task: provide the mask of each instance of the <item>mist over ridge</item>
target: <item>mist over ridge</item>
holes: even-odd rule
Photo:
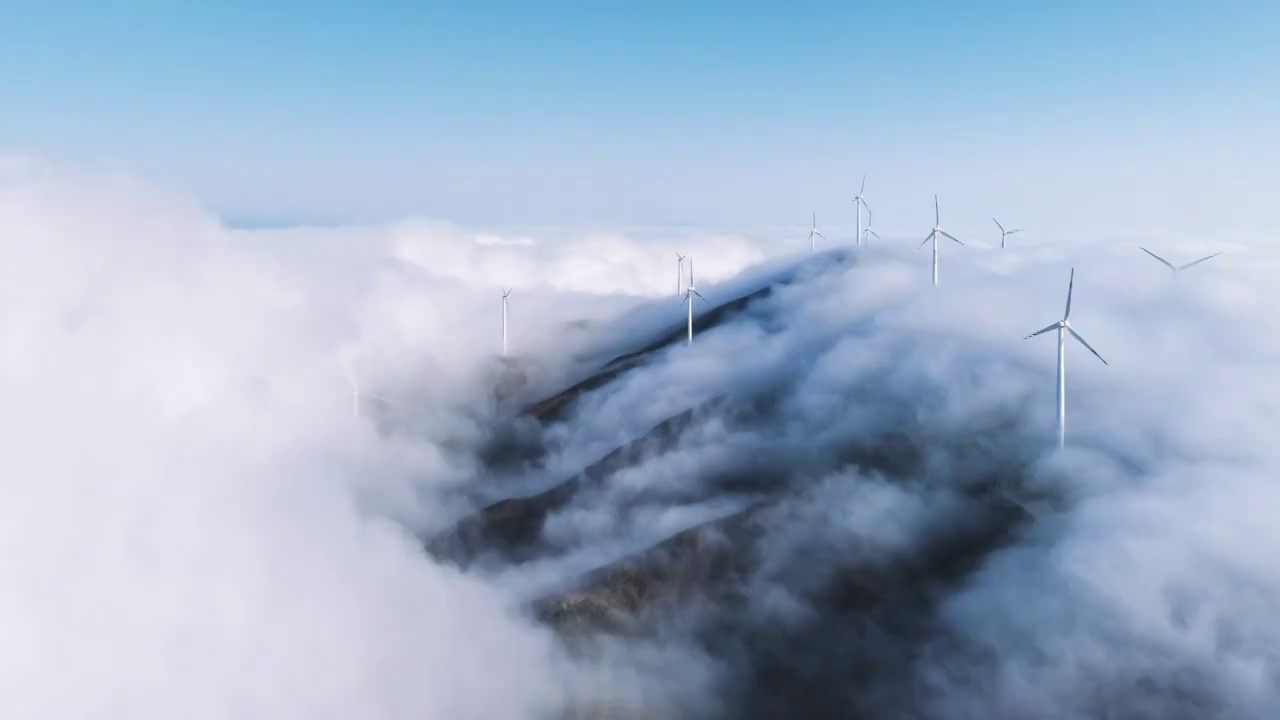
[[[998,232],[942,248],[940,287],[929,287],[928,207],[921,207],[918,236],[854,246],[845,234],[810,257],[801,224],[792,234],[533,231],[503,235],[420,218],[370,227],[235,229],[173,189],[36,162],[0,163],[0,331],[3,335],[0,474],[12,492],[0,508],[0,634],[6,638],[0,693],[17,717],[544,718],[583,708],[647,717],[1268,718],[1280,708],[1280,542],[1268,515],[1280,500],[1280,457],[1270,437],[1280,411],[1280,323],[1271,312],[1278,259],[1268,238],[1039,238],[1033,228],[998,250]],[[516,562],[479,551],[470,565],[432,555],[425,545],[497,500],[547,492],[632,441],[634,449],[557,500]],[[696,257],[701,314],[765,287],[770,289],[694,337],[653,350],[543,423],[520,413],[685,323],[674,276],[676,251]],[[1072,319],[1111,365],[1068,346],[1068,451],[1053,455],[1054,343],[1024,336],[1061,316],[1069,268],[1077,272]],[[606,597],[613,629],[565,630],[545,618],[547,599]],[[680,591],[619,601],[602,568]],[[1180,262],[1223,249],[1223,256],[1176,276],[1137,249],[1138,242]],[[498,361],[500,287],[511,287],[512,358]],[[364,393],[388,398],[354,418],[347,367]],[[664,434],[651,431],[690,409],[687,419]]]

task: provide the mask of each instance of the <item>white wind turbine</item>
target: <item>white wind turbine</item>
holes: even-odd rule
[[[938,263],[938,235],[940,234],[956,242],[961,245],[965,244],[942,229],[940,225],[940,215],[938,207],[938,198],[935,193],[935,225],[930,233],[919,246],[922,247],[932,240],[933,242],[932,265],[932,275],[933,285],[937,287],[939,278]]]
[[[881,236],[871,228],[871,223],[872,213],[868,208],[868,213],[867,226],[862,231],[862,235],[863,241],[869,241],[869,237],[874,236],[877,240],[881,240]]]
[[[1208,260],[1221,254],[1221,252],[1214,253],[1189,263],[1178,266],[1174,265],[1158,255],[1139,244],[1139,248],[1166,266],[1175,273]]]
[[[506,356],[508,352],[508,298],[513,290],[513,288],[507,288],[502,290],[502,355]]]
[[[361,398],[367,398],[379,401],[386,404],[394,404],[385,397],[368,393],[362,393],[359,388],[355,375],[345,360],[340,363],[351,387],[353,416],[357,417],[361,417]]]
[[[862,226],[861,213],[863,208],[866,208],[868,213],[868,225],[869,225],[871,212],[865,201],[864,196],[866,175],[864,174],[859,192],[852,200],[855,204],[857,212],[857,226],[856,230],[857,244],[861,245],[862,239]]]
[[[1065,338],[1068,333],[1105,364],[1108,364],[1096,350],[1091,346],[1085,340],[1069,323],[1074,275],[1073,267],[1070,276],[1066,304],[1063,319],[1029,335],[1024,340],[1057,329],[1058,350],[1057,367],[1057,420],[1058,444],[1060,449],[1065,446],[1065,424],[1066,420],[1065,389]]]
[[[684,301],[688,306],[688,321],[687,330],[688,344],[692,345],[693,339],[693,305],[692,300],[694,295],[709,303],[695,288],[693,261],[689,256],[690,271],[689,276],[689,284],[684,293]]]
[[[816,212],[813,212],[812,228],[808,236],[811,248],[811,254],[815,249],[815,243],[814,238],[817,237],[827,240],[816,228]],[[690,259],[691,269],[690,277],[692,278],[692,262]]]
[[[678,296],[682,294],[683,263],[688,253],[682,254],[676,251],[677,259],[677,294]]]
[[[994,222],[1001,231],[1001,249],[1005,249],[1006,245],[1006,237],[1009,235],[1024,231],[1020,228],[1010,230],[1006,230],[995,218],[992,218]]]

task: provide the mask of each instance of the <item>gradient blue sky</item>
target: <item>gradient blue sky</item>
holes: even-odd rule
[[[359,222],[417,213],[470,224],[696,224],[720,227],[803,222],[814,208],[829,225],[850,221],[849,195],[864,171],[881,229],[914,232],[931,224],[931,193],[942,193],[945,224],[958,228],[1004,214],[1011,222],[1072,230],[1087,226],[1219,228],[1226,218],[1243,230],[1266,229],[1280,182],[1280,2],[1147,1],[895,2],[298,2],[0,1],[0,150],[126,168],[191,191],[235,222]]]

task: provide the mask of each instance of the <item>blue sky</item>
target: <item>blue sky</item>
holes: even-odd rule
[[[80,2],[0,2],[0,149],[131,170],[190,190],[216,211],[236,222],[358,222],[421,214],[471,224],[696,224],[734,227],[804,221],[812,209],[833,225],[848,221],[848,197],[864,171],[884,230],[927,228],[932,192],[943,194],[944,220],[959,228],[999,213],[1067,232],[1084,226],[1220,228],[1224,215],[1242,230],[1265,229],[1280,175],[1279,9],[1274,2],[1096,2],[483,2]]]

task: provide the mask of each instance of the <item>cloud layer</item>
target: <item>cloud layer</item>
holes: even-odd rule
[[[938,588],[914,620],[928,625],[909,637],[825,636],[831,695],[876,717],[911,711],[930,717],[1263,717],[1278,708],[1280,638],[1270,621],[1280,598],[1279,541],[1268,529],[1280,462],[1269,436],[1280,414],[1280,328],[1268,310],[1277,256],[1261,247],[1185,241],[1156,249],[1170,259],[1226,253],[1177,277],[1122,239],[1049,245],[1026,233],[1014,249],[944,246],[941,288],[929,288],[928,250],[883,242],[777,291],[744,314],[580,400],[567,421],[538,436],[546,456],[493,473],[482,452],[506,412],[493,398],[501,286],[514,286],[512,338],[536,392],[583,374],[595,359],[680,322],[673,252],[694,251],[702,290],[713,303],[730,299],[789,259],[734,284],[727,278],[778,253],[776,248],[727,235],[642,236],[544,231],[504,238],[422,220],[365,229],[230,230],[187,198],[127,179],[83,175],[34,163],[6,163],[0,176],[3,336],[0,473],[11,493],[0,514],[1,626],[6,642],[0,691],[20,717],[543,717],[570,702],[622,703],[699,716],[737,712],[767,654],[785,658],[822,610],[807,592],[844,567],[897,566],[976,517],[965,495],[994,475],[1017,477],[1005,491],[1036,516],[957,583]],[[706,651],[702,631],[673,621],[660,642],[608,645],[603,664],[585,663],[527,615],[527,603],[602,564],[779,493],[791,499],[765,518],[759,564],[738,630],[745,659]],[[418,542],[494,495],[549,486],[673,414],[727,392],[768,401],[753,413],[707,413],[688,431],[553,515],[544,538],[556,550],[528,564],[463,572],[430,560]],[[1052,457],[1054,347],[1051,338],[1020,338],[1060,317],[1069,267],[1078,268],[1072,322],[1111,364],[1068,346],[1068,454]],[[923,456],[898,478],[849,457],[893,431],[907,435]],[[902,671],[895,680],[854,681],[845,642]],[[344,362],[364,390],[393,400],[354,419]]]

